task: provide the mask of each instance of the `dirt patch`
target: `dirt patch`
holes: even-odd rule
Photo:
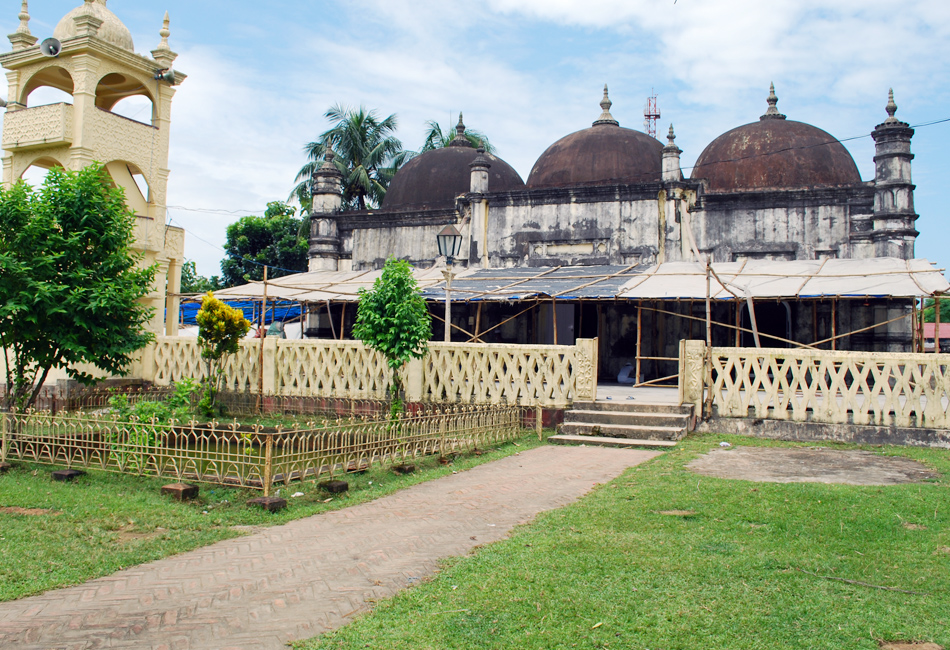
[[[691,517],[697,514],[695,511],[689,510],[667,510],[665,511],[659,511],[658,515],[659,514],[668,516],[685,517]]]
[[[158,538],[167,530],[163,528],[156,528],[155,530],[147,532],[136,532],[127,526],[117,530],[117,541],[120,543],[130,543],[135,541],[148,540]]]
[[[866,451],[811,448],[779,448],[740,446],[728,449],[715,449],[691,462],[687,467],[696,473],[707,476],[763,482],[787,483],[800,482],[834,483],[858,485],[892,485],[918,482],[938,478],[937,474],[918,462],[907,458],[883,456]]]
[[[919,524],[905,522],[901,525],[906,529],[911,530],[927,530],[927,527]]]
[[[923,642],[912,642],[902,641],[900,642],[881,642],[880,646],[881,650],[943,650],[943,648],[935,643]]]
[[[28,508],[14,507],[0,507],[0,514],[7,514],[31,516],[54,515],[54,516],[62,514],[51,509]]]

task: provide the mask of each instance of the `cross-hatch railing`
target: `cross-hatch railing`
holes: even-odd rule
[[[325,419],[284,430],[220,422],[198,423],[120,421],[113,417],[48,413],[0,414],[3,423],[0,451],[1,460],[13,460],[191,481],[230,485],[262,490],[268,496],[274,486],[352,471],[362,471],[374,465],[399,463],[420,456],[470,451],[479,447],[485,448],[520,436],[522,429],[522,408],[498,406],[458,406],[434,409],[421,414],[408,413],[394,419],[383,416],[375,418]]]

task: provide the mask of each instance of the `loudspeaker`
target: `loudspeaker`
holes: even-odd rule
[[[7,106],[7,101],[1,98],[0,99],[0,108],[6,108]]]
[[[40,50],[43,55],[49,57],[58,57],[62,49],[62,44],[57,38],[47,38],[41,42]]]
[[[155,73],[154,79],[158,81],[163,81],[168,83],[174,86],[176,79],[174,70],[170,69],[166,69],[164,70],[160,70]]]

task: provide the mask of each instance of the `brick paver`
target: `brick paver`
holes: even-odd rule
[[[466,554],[476,546],[504,538],[514,526],[531,520],[538,512],[564,506],[632,466],[657,456],[657,452],[599,448],[550,446],[534,449],[451,476],[418,485],[376,501],[304,519],[127,570],[82,585],[0,605],[0,648],[28,650],[118,648],[165,650],[278,650],[291,640],[307,638],[341,626],[371,607],[373,601],[387,597],[435,572],[441,558]]]

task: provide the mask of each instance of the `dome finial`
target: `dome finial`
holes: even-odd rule
[[[886,111],[889,117],[885,120],[885,124],[892,124],[901,122],[896,118],[896,114],[898,107],[895,102],[893,89],[891,87],[888,94],[888,103],[886,106]]]
[[[668,134],[668,146],[675,146],[675,138],[676,138],[673,125],[671,123]]]
[[[610,108],[612,107],[612,102],[609,97],[607,84],[605,84],[603,98],[600,104],[602,109],[602,113],[598,119],[592,125],[612,125],[619,126],[619,122],[614,118],[610,112]]]
[[[458,125],[456,127],[456,134],[453,140],[449,144],[449,146],[460,147],[472,147],[473,145],[466,136],[466,128],[463,119],[463,115],[460,110]]]
[[[767,101],[769,106],[765,114],[760,118],[761,120],[770,119],[786,119],[785,115],[780,113],[777,108],[778,98],[775,92],[774,83],[770,83],[770,92]]]
[[[20,25],[16,31],[19,34],[30,34],[29,25],[30,16],[28,9],[28,4],[27,0],[22,0],[21,9],[18,17],[20,21]]]

